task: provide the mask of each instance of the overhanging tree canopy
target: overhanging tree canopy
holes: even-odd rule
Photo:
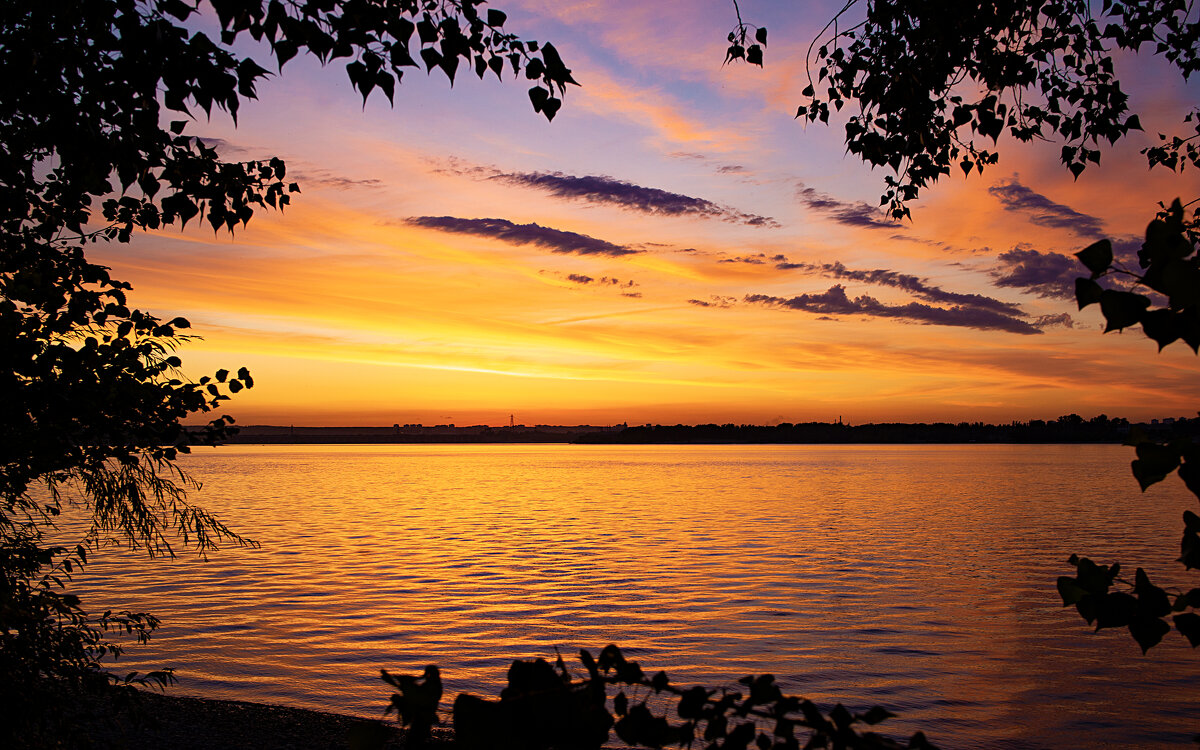
[[[108,627],[146,635],[157,622],[147,614],[89,617],[75,598],[56,590],[93,547],[111,539],[158,554],[172,554],[176,538],[205,552],[223,541],[248,542],[185,497],[193,482],[174,462],[191,444],[222,440],[232,420],[224,416],[197,430],[182,426],[187,416],[210,411],[254,381],[244,369],[188,382],[173,349],[186,338],[184,318],[165,322],[127,305],[129,286],[86,258],[89,243],[129,241],[134,231],[205,221],[215,230],[233,231],[263,208],[283,209],[299,186],[286,181],[286,165],[279,159],[233,163],[187,131],[193,115],[221,110],[233,117],[266,77],[301,52],[344,65],[351,83],[365,99],[378,90],[390,101],[406,67],[440,70],[452,83],[462,67],[479,76],[524,75],[533,109],[552,120],[568,84],[576,83],[552,45],[523,40],[505,31],[506,14],[476,0],[16,0],[0,4],[0,206],[0,531],[0,699],[13,717],[46,717],[47,697],[35,687],[46,676],[77,685],[104,680],[96,659],[118,647],[103,640]],[[50,546],[43,536],[64,503],[82,505],[91,512],[93,528],[77,546]],[[251,38],[267,66],[234,52],[234,45]],[[197,29],[202,16],[220,26],[215,39]],[[16,720],[0,728],[0,738],[21,728]]]
[[[1150,49],[1187,79],[1200,68],[1200,12],[1185,0],[1102,0],[1098,14],[1088,0],[1014,0],[966,5],[948,0],[848,0],[809,46],[810,76],[796,118],[823,122],[851,101],[859,106],[845,124],[847,150],[872,165],[890,168],[881,202],[895,220],[911,216],[906,203],[957,166],[968,175],[998,162],[997,143],[1006,132],[1019,141],[1043,140],[1061,143],[1061,161],[1076,178],[1101,158],[1101,150],[1142,127],[1115,73],[1114,53]],[[1150,223],[1134,269],[1114,257],[1111,241],[1102,240],[1076,254],[1090,275],[1075,282],[1079,309],[1098,303],[1108,331],[1141,325],[1143,333],[1162,348],[1178,340],[1200,352],[1200,207],[1186,217],[1184,204],[1176,199]],[[1193,647],[1200,646],[1200,588],[1164,590],[1139,567],[1132,580],[1120,577],[1121,565],[1104,566],[1072,555],[1077,574],[1059,578],[1059,594],[1096,628],[1127,627],[1144,652],[1161,642],[1173,625]],[[1160,443],[1136,434],[1130,437],[1138,452],[1131,469],[1143,490],[1177,471],[1189,490],[1200,498],[1200,448],[1183,438]],[[1200,167],[1200,109],[1193,105],[1181,118],[1192,135],[1159,137],[1160,144],[1142,149],[1150,167]],[[1185,510],[1179,561],[1188,569],[1200,569],[1200,516]],[[762,64],[761,51],[752,61],[743,48],[747,27],[739,14],[727,57]]]
[[[949,0],[849,0],[811,44],[809,79],[796,117],[823,122],[850,102],[858,106],[845,125],[847,150],[870,164],[891,169],[881,201],[895,219],[910,216],[905,203],[917,197],[920,191],[956,169],[979,172],[998,161],[998,140],[1006,133],[1019,141],[1045,140],[1061,144],[1061,161],[1077,178],[1090,163],[1099,163],[1102,149],[1142,127],[1115,72],[1114,53],[1149,50],[1176,68],[1185,80],[1200,67],[1200,21],[1193,5],[1182,0],[1103,0],[1097,14],[1088,0],[1007,0],[967,5]],[[1193,111],[1188,116],[1190,136],[1162,136],[1161,144],[1144,150],[1150,164],[1175,169],[1200,164],[1200,123]]]

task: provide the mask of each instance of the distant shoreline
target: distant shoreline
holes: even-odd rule
[[[668,444],[690,445],[843,444],[1121,444],[1143,437],[1157,439],[1186,436],[1200,437],[1200,418],[1168,418],[1141,423],[1103,416],[1085,420],[1077,415],[1069,415],[1052,421],[1036,420],[997,425],[981,423],[892,423],[851,425],[840,422],[763,425],[654,425],[630,426],[556,425],[514,426],[396,425],[389,427],[325,427],[258,425],[243,426],[227,443],[297,445],[320,444],[500,444],[513,443],[641,445]]]

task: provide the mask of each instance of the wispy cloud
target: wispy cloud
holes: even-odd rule
[[[1038,316],[1032,323],[1035,327],[1042,328],[1056,326],[1061,326],[1069,328],[1074,328],[1074,322],[1070,314],[1065,313],[1054,314]]]
[[[718,260],[718,263],[735,264],[765,265],[770,261],[779,262],[787,259],[782,255],[772,256],[768,256],[764,253],[757,253],[759,254],[729,257]]]
[[[558,198],[596,204],[604,204],[657,216],[683,216],[718,219],[724,221],[758,227],[779,228],[780,224],[770,217],[747,213],[705,199],[652,187],[644,186],[604,175],[575,176],[559,172],[506,172],[489,166],[464,166],[452,161],[449,166],[437,171],[473,176],[542,191]]]
[[[713,295],[708,300],[694,299],[687,300],[689,304],[701,307],[710,308],[728,308],[733,306],[738,300],[734,297]]]
[[[1058,203],[1020,183],[1015,178],[989,188],[988,192],[1000,201],[1005,210],[1026,214],[1031,223],[1044,227],[1070,230],[1084,238],[1096,238],[1103,235],[1103,221],[1096,217],[1079,212],[1065,205]]]
[[[784,261],[776,263],[776,267],[782,270],[795,269],[824,276],[901,289],[928,301],[945,304],[968,306],[1009,316],[1025,316],[1018,305],[979,294],[951,292],[930,284],[918,277],[885,269],[864,270],[847,268],[840,262],[819,264],[803,263],[793,263]]]
[[[326,169],[302,170],[293,174],[289,171],[289,176],[294,176],[301,186],[314,185],[339,189],[360,188],[382,188],[385,184],[383,180],[376,178],[364,178],[358,179],[335,173]]]
[[[819,192],[813,188],[798,184],[797,196],[801,203],[812,210],[822,213],[838,223],[850,226],[895,230],[898,225],[889,219],[879,209],[864,202],[847,202]]]
[[[998,255],[999,266],[991,271],[995,285],[999,287],[1016,288],[1043,298],[1074,299],[1074,278],[1084,275],[1078,259],[1063,254],[1019,247]]]
[[[744,302],[826,315],[857,315],[904,320],[921,324],[964,327],[982,330],[996,330],[1027,335],[1041,334],[1041,329],[1027,321],[990,310],[967,306],[943,308],[916,302],[899,305],[889,305],[867,295],[851,299],[841,284],[830,287],[825,293],[804,294],[788,298],[758,294],[745,296]]]
[[[575,273],[569,273],[565,275],[555,274],[572,283],[584,286],[613,287],[626,289],[638,286],[637,282],[630,279],[623,281],[616,278],[604,276],[596,277]]]
[[[636,254],[643,251],[630,247],[616,244],[586,235],[541,226],[535,223],[521,224],[498,218],[470,219],[445,216],[440,217],[424,216],[405,219],[406,224],[448,232],[494,238],[515,245],[533,245],[546,248],[555,253],[566,254],[620,256]]]

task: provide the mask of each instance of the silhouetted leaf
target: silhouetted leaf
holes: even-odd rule
[[[1077,575],[1076,580],[1078,584],[1091,593],[1102,594],[1107,591],[1119,571],[1119,565],[1107,566],[1097,564],[1087,558],[1076,558],[1072,556],[1077,569]]]
[[[661,747],[669,742],[673,734],[668,723],[664,718],[653,716],[644,703],[638,703],[629,708],[629,713],[615,723],[614,728],[618,736],[625,742],[631,745],[640,745],[654,747]]]
[[[1172,611],[1177,612],[1183,612],[1190,607],[1200,607],[1200,589],[1192,589],[1191,591],[1177,595],[1172,607]]]
[[[1094,243],[1075,255],[1091,271],[1094,278],[1108,269],[1113,260],[1113,252],[1111,243],[1107,238]]]
[[[712,692],[700,686],[695,686],[682,692],[677,708],[677,713],[681,718],[690,719],[696,719],[701,718],[703,708]]]
[[[1156,342],[1160,351],[1166,346],[1180,338],[1183,332],[1176,314],[1172,311],[1167,309],[1147,310],[1141,321],[1143,331],[1145,335]]]
[[[1131,624],[1137,614],[1137,601],[1132,595],[1120,591],[1109,593],[1101,596],[1093,597],[1094,613],[1096,629],[1127,626]]]
[[[875,706],[870,709],[862,716],[862,720],[869,725],[875,725],[896,715],[879,706]]]
[[[551,43],[547,43],[542,46],[542,56],[545,66],[545,74],[548,80],[552,81],[559,85],[560,91],[564,90],[566,84],[577,84],[571,75],[571,71],[565,66],[556,48]]]
[[[1200,516],[1189,510],[1185,510],[1183,514],[1183,519],[1185,524],[1185,528],[1189,531],[1200,533]]]
[[[421,48],[420,55],[426,66],[427,72],[432,72],[433,68],[441,66],[442,56],[437,50],[430,47]]]
[[[1188,529],[1183,532],[1180,544],[1181,554],[1178,560],[1181,563],[1188,569],[1200,569],[1200,535],[1194,530]]]
[[[1101,310],[1106,320],[1105,332],[1122,329],[1138,323],[1146,309],[1150,306],[1150,300],[1144,295],[1128,292],[1106,289],[1101,294],[1100,300]]]
[[[1180,458],[1178,450],[1166,445],[1162,445],[1151,442],[1144,442],[1137,445],[1136,450],[1137,458],[1131,464],[1132,471],[1143,492],[1150,486],[1162,480],[1179,466]]]
[[[1143,569],[1139,567],[1136,571],[1134,591],[1137,596],[1139,612],[1142,616],[1163,617],[1170,613],[1171,607],[1166,591],[1150,582],[1149,578]]]
[[[830,717],[839,730],[847,730],[853,721],[853,717],[850,713],[841,703],[837,703],[834,708],[830,711]]]
[[[529,89],[528,95],[535,112],[541,112],[548,99],[550,98],[549,92],[542,88],[536,86]]]
[[[1178,468],[1178,476],[1184,481],[1188,489],[1195,495],[1200,497],[1200,468],[1200,461],[1189,460]]]
[[[439,34],[436,26],[427,13],[423,18],[416,23],[416,28],[420,40],[423,45],[429,45],[434,43],[438,40]]]
[[[376,75],[375,83],[378,88],[383,91],[389,103],[394,103],[394,94],[395,80],[391,73],[382,71]]]
[[[1078,584],[1075,578],[1067,576],[1060,576],[1057,580],[1057,588],[1063,601],[1063,606],[1068,606],[1076,604],[1089,594],[1083,587]]]
[[[453,85],[457,68],[459,63],[459,57],[451,54],[443,54],[438,64],[446,75],[452,85]]]
[[[1176,615],[1172,618],[1177,630],[1186,637],[1191,646],[1195,648],[1200,645],[1200,615],[1191,612]]]
[[[1100,285],[1093,280],[1088,278],[1079,277],[1075,279],[1075,295],[1078,306],[1080,310],[1093,303],[1100,302],[1103,289]]]
[[[757,728],[754,723],[746,722],[737,724],[732,731],[727,733],[725,741],[721,745],[722,750],[746,750],[754,740],[757,733]]]
[[[1130,633],[1138,643],[1144,655],[1149,649],[1161,642],[1162,638],[1170,631],[1170,626],[1162,620],[1156,617],[1140,616],[1132,620],[1129,625]]]

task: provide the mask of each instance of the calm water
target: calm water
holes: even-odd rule
[[[1196,704],[1200,659],[1175,632],[1146,658],[1125,631],[1092,634],[1073,610],[1062,609],[1053,584],[1071,552],[1146,566],[1158,583],[1194,584],[1174,562],[1183,510],[1196,504],[1176,477],[1142,496],[1128,471],[1131,449],[1114,446],[233,446],[189,456],[185,465],[206,483],[195,499],[262,543],[261,550],[223,549],[205,563],[192,558],[149,562],[112,552],[101,555],[77,584],[89,609],[148,608],[165,622],[151,644],[130,650],[120,670],[174,666],[180,678],[177,693],[268,702],[379,717],[390,693],[377,670],[419,672],[426,663],[440,663],[450,696],[461,690],[498,692],[510,660],[619,643],[648,669],[664,668],[677,683],[727,684],[748,673],[774,672],[789,690],[825,704],[884,705],[902,716],[883,725],[899,735],[922,727],[943,748],[1152,746],[1183,743],[1200,728]]]

